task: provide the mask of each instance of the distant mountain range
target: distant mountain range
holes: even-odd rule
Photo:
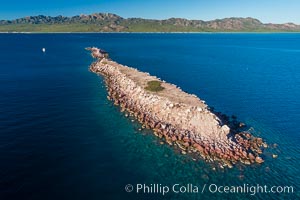
[[[147,19],[137,18],[123,18],[115,14],[105,13],[97,13],[89,15],[82,15],[70,17],[58,16],[54,17],[41,15],[37,16],[32,16],[11,20],[0,20],[0,32],[300,32],[300,26],[293,23],[277,24],[269,23],[265,24],[256,19],[248,17],[249,18],[236,18],[236,17],[212,20],[211,21],[195,20],[190,20],[182,18],[172,18],[164,20]]]

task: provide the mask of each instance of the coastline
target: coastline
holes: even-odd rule
[[[249,133],[238,129],[244,125],[242,124],[236,127],[232,126],[229,121],[212,111],[205,102],[194,95],[188,94],[183,91],[175,85],[162,81],[158,78],[147,73],[141,72],[136,69],[119,64],[105,57],[98,48],[87,48],[97,60],[91,65],[90,70],[95,73],[104,77],[108,92],[107,98],[112,101],[116,106],[120,106],[123,113],[125,111],[134,116],[145,128],[152,129],[155,135],[165,140],[170,145],[177,145],[181,150],[182,154],[190,153],[201,157],[208,162],[218,161],[221,167],[226,166],[230,168],[237,163],[243,163],[247,165],[265,162],[261,156],[263,148],[267,148],[267,144],[260,138],[255,137]],[[158,81],[164,89],[162,91],[152,92],[145,89],[149,81]]]
[[[296,32],[297,31],[293,32],[0,32],[0,34],[300,34],[300,31]]]

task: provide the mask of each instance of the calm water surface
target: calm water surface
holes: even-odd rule
[[[59,199],[203,199],[300,199],[299,187],[300,177],[300,150],[299,146],[300,138],[300,34],[0,34],[0,199],[20,199],[24,200]],[[197,95],[218,111],[231,115],[235,115],[250,126],[253,133],[265,139],[271,145],[278,144],[278,148],[270,148],[264,152],[265,163],[261,165],[245,166],[237,166],[233,169],[220,169],[212,170],[213,166],[200,160],[194,161],[187,155],[183,155],[169,146],[160,144],[160,140],[153,136],[150,131],[138,132],[140,125],[132,122],[107,100],[103,79],[88,71],[88,66],[93,60],[84,48],[89,46],[98,46],[108,51],[113,59],[121,63],[150,73],[179,86],[186,91]],[[230,185],[256,184],[272,186],[294,186],[294,194],[221,194],[205,192],[201,194],[138,195],[124,192],[124,185],[141,183],[150,184],[157,183],[170,186],[177,183],[184,185],[189,184],[200,186],[207,184]],[[272,159],[272,154],[279,154],[277,159]],[[45,54],[41,51],[43,47],[47,48]]]

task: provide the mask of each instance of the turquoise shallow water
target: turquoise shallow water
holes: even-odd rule
[[[7,199],[300,199],[299,187],[300,177],[299,165],[300,153],[299,145],[300,71],[300,34],[0,34],[0,199]],[[270,144],[278,144],[278,147],[269,149],[264,153],[265,163],[261,165],[245,166],[238,166],[233,169],[220,169],[212,170],[213,166],[200,160],[194,161],[187,155],[181,155],[179,151],[161,143],[150,131],[138,132],[140,125],[123,116],[107,99],[103,79],[88,71],[88,65],[93,61],[84,47],[97,46],[108,50],[113,59],[121,63],[150,73],[179,86],[184,90],[197,95],[217,110],[229,115],[233,114],[252,128],[253,133],[262,137]],[[125,185],[138,183],[172,185],[178,183],[183,185],[192,184],[199,186],[206,184],[230,185],[256,184],[272,186],[294,186],[294,194],[222,194],[205,192],[201,194],[168,194],[164,196],[159,194],[147,195],[126,193],[124,189]],[[277,159],[272,159],[272,154],[279,154]],[[42,47],[46,47],[46,54],[41,51]]]

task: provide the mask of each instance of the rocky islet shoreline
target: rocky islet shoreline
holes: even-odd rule
[[[249,133],[240,129],[244,124],[230,121],[226,115],[219,113],[214,113],[204,102],[194,95],[188,94],[173,84],[167,83],[148,73],[141,72],[136,69],[119,64],[109,59],[106,52],[97,48],[94,47],[86,49],[91,51],[92,56],[97,59],[90,67],[91,71],[104,77],[108,92],[108,99],[114,102],[114,104],[120,106],[122,111],[127,111],[132,115],[145,127],[153,130],[155,135],[166,140],[168,144],[178,146],[184,155],[188,152],[199,155],[208,162],[219,161],[220,165],[230,167],[239,162],[249,165],[253,163],[263,163],[264,161],[261,155],[264,148],[267,148],[267,144],[261,138],[255,137]],[[145,89],[149,81],[159,81],[164,89],[158,92],[152,92]]]

